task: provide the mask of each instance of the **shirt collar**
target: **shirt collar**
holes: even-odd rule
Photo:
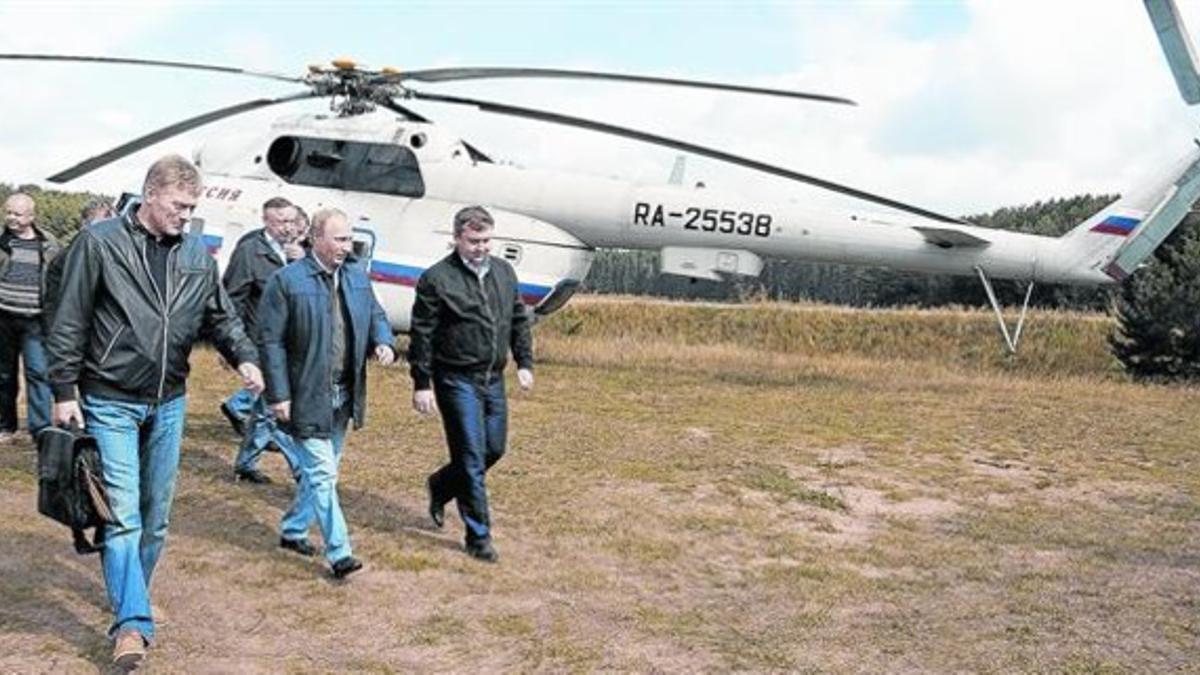
[[[263,231],[263,235],[272,251],[277,254],[280,260],[286,263],[287,261],[283,246],[270,235],[264,228]]]

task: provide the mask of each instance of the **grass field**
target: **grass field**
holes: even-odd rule
[[[356,550],[368,567],[346,583],[331,582],[320,565],[275,549],[277,521],[292,492],[277,454],[263,462],[276,484],[255,488],[231,482],[234,441],[215,406],[235,384],[208,351],[197,354],[172,536],[155,584],[154,600],[170,617],[144,669],[149,672],[666,671],[941,672],[1200,672],[1200,434],[1198,389],[1127,383],[1106,353],[1107,318],[1064,314],[1034,314],[1020,359],[1004,357],[990,314],[978,312],[867,312],[783,305],[727,307],[584,297],[536,329],[539,380],[532,395],[512,395],[509,454],[489,475],[500,564],[475,563],[460,552],[461,524],[434,531],[425,516],[424,476],[445,456],[439,423],[411,414],[406,370],[373,368],[369,426],[349,439],[340,487]],[[73,555],[66,531],[35,514],[33,456],[28,444],[0,449],[0,574],[0,671],[93,671],[107,662],[106,605],[97,560]]]

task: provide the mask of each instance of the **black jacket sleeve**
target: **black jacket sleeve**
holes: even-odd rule
[[[49,365],[49,377],[56,402],[76,399],[76,390],[91,332],[92,310],[101,269],[101,254],[97,240],[85,229],[64,255],[63,265],[64,273],[60,282],[58,306],[55,310],[50,330],[44,339]]]
[[[512,313],[510,341],[513,358],[520,369],[533,369],[533,357],[531,327],[532,322],[531,309],[523,303],[514,273],[515,298]]]
[[[210,337],[217,348],[229,364],[236,367],[244,363],[258,364],[258,351],[246,335],[241,321],[235,312],[233,304],[219,281],[217,266],[214,261],[211,267],[211,291],[204,309],[204,332]]]
[[[222,283],[239,317],[247,317],[249,312],[254,312],[256,308],[250,306],[255,279],[251,263],[253,255],[252,247],[244,243],[240,242],[231,255],[222,279]]]
[[[63,275],[68,248],[52,258],[46,265],[42,285],[41,315],[44,335],[49,335],[51,331],[54,315],[58,307]]]
[[[416,294],[411,314],[410,339],[408,358],[412,380],[417,391],[430,389],[432,381],[433,337],[437,329],[441,305],[441,299],[436,285],[427,270],[420,278],[416,287]]]

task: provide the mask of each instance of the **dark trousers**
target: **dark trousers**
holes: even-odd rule
[[[490,380],[485,380],[485,374],[438,373],[433,377],[434,392],[441,415],[449,449],[450,462],[432,474],[430,483],[434,498],[443,504],[455,499],[466,528],[466,540],[469,545],[490,538],[490,519],[485,479],[486,471],[503,456],[506,447],[507,411],[504,380],[501,374],[493,373]]]
[[[47,364],[43,346],[41,321],[39,317],[26,317],[0,311],[0,432],[16,432],[18,423],[17,408],[19,362],[23,359],[26,384],[27,414],[29,429],[33,435],[50,424],[50,410],[52,403],[47,373]]]

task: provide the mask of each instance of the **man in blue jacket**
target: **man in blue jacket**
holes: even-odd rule
[[[312,219],[312,249],[308,256],[283,268],[268,280],[259,308],[259,344],[266,382],[265,401],[295,439],[302,477],[295,501],[281,522],[281,546],[307,556],[316,554],[307,537],[310,516],[315,516],[325,542],[325,554],[335,578],[343,578],[363,567],[352,554],[348,531],[338,498],[336,484],[346,428],[352,418],[356,429],[363,425],[366,403],[366,359],[370,353],[384,366],[395,359],[393,336],[384,311],[375,298],[370,280],[360,266],[346,263],[352,247],[352,231],[346,215],[335,208],[318,211]]]

